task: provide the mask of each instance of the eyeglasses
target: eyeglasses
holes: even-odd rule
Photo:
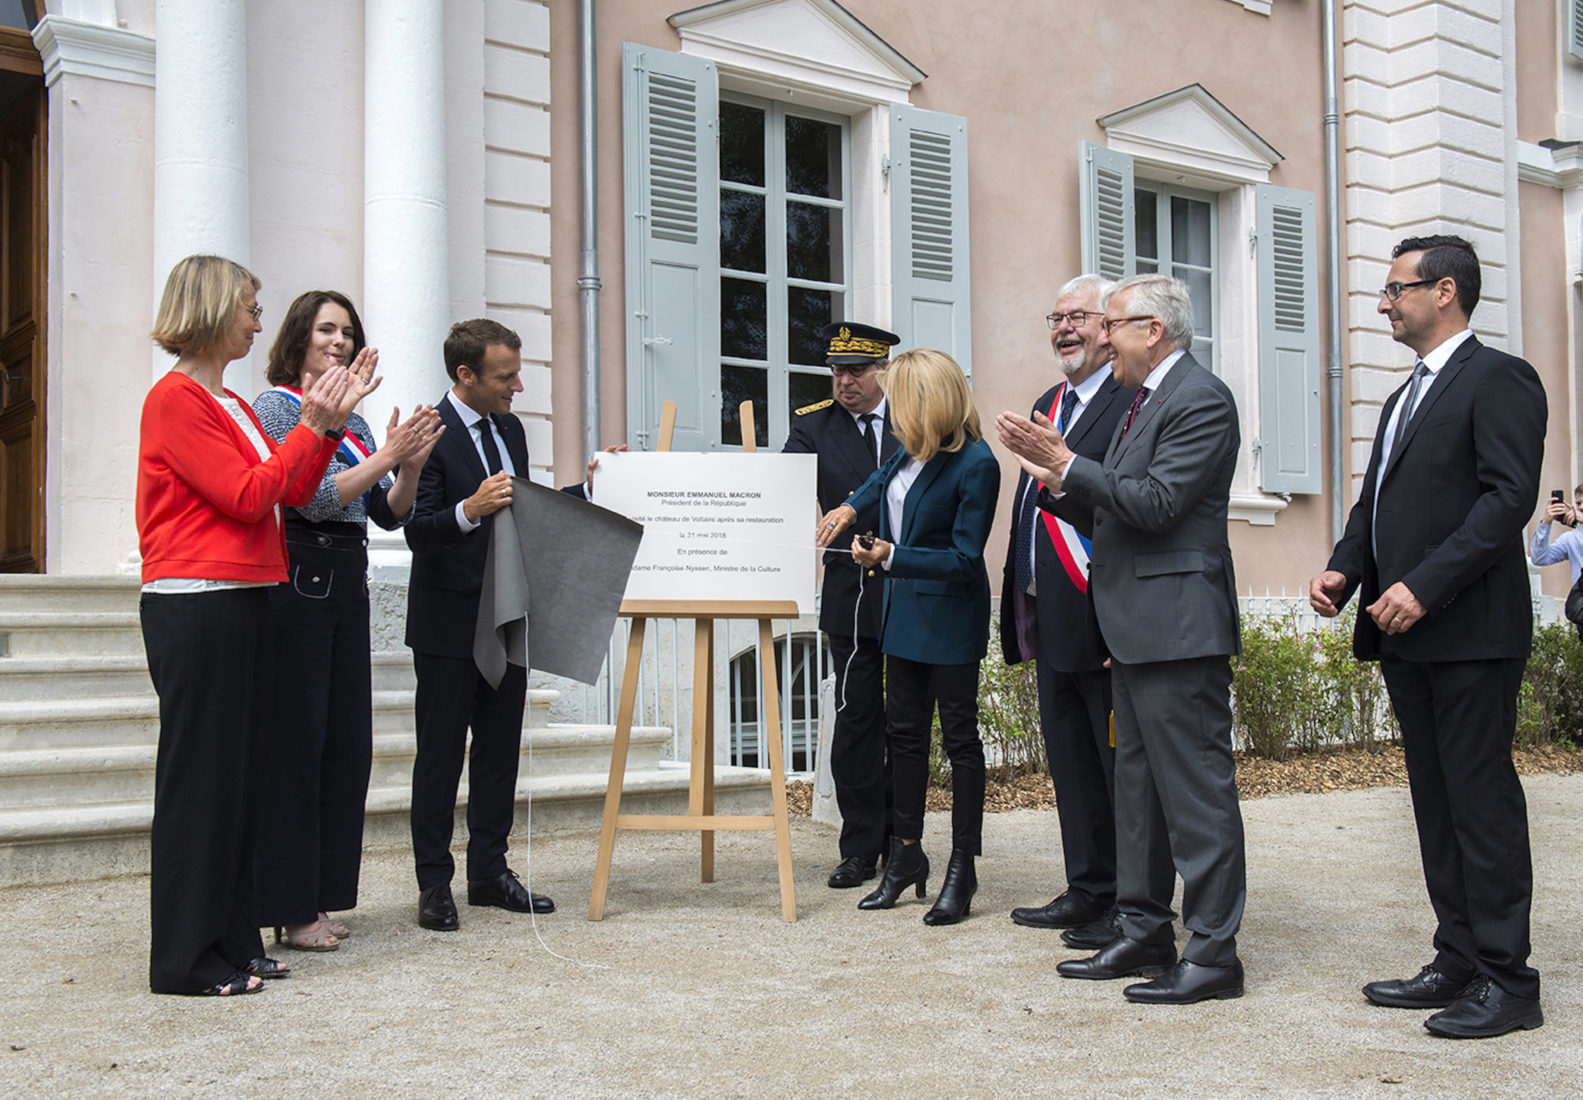
[[[1055,330],[1065,321],[1069,320],[1074,328],[1080,328],[1092,317],[1097,317],[1101,315],[1096,311],[1073,310],[1067,313],[1052,312],[1045,317],[1050,330]]]
[[[853,378],[863,377],[869,370],[882,368],[888,360],[851,365],[841,364],[832,364],[830,368],[833,375],[838,376],[845,374]]]
[[[247,310],[252,320],[256,322],[260,319],[263,309],[261,305],[256,304]]]
[[[1387,283],[1379,293],[1390,302],[1396,302],[1404,290],[1416,287],[1432,285],[1438,282],[1438,279],[1421,279],[1416,281],[1406,282],[1395,282]]]
[[[1106,318],[1101,320],[1100,325],[1105,335],[1109,337],[1116,326],[1125,323],[1141,321],[1151,321],[1157,319],[1150,315],[1144,316],[1133,316],[1117,318]]]

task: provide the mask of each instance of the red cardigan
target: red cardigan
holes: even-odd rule
[[[277,582],[287,580],[285,538],[273,514],[277,504],[300,506],[311,502],[338,443],[298,424],[278,446],[262,428],[247,403],[228,390],[253,421],[273,457],[262,463],[254,446],[233,418],[199,382],[173,369],[154,384],[144,402],[141,420],[136,512],[144,583],[163,578],[192,578],[254,582]]]

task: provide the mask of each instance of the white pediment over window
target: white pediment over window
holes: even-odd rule
[[[1130,154],[1139,161],[1181,175],[1192,185],[1216,188],[1229,182],[1268,183],[1271,168],[1283,159],[1282,155],[1199,84],[1193,84],[1101,117],[1097,122],[1106,130],[1108,148]]]
[[[839,95],[866,102],[907,102],[910,89],[927,75],[834,0],[721,0],[675,13],[667,21],[679,31],[684,52],[715,60],[723,76],[736,73],[796,89]]]

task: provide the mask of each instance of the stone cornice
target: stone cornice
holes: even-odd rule
[[[46,85],[53,85],[62,74],[80,75],[150,87],[154,85],[155,61],[155,42],[152,37],[120,28],[66,18],[58,15],[44,15],[33,28],[32,35],[43,62]]]
[[[1562,190],[1571,190],[1583,185],[1583,147],[1575,143],[1555,148],[1519,141],[1517,145],[1518,161],[1518,176],[1520,181],[1539,184]]]

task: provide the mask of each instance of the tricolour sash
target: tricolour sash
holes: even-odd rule
[[[352,467],[369,458],[372,453],[354,433],[349,431],[344,434],[337,451],[347,466]],[[276,392],[283,394],[300,409],[301,403],[301,391],[299,387],[278,385],[271,388]]]
[[[1081,593],[1086,594],[1088,586],[1091,540],[1083,536],[1069,523],[1041,509],[1041,516],[1063,568],[1076,589]],[[1056,395],[1051,407],[1058,422],[1061,403],[1068,383],[1063,383],[1062,388]],[[1064,436],[1070,425],[1057,423],[1057,428]]]

